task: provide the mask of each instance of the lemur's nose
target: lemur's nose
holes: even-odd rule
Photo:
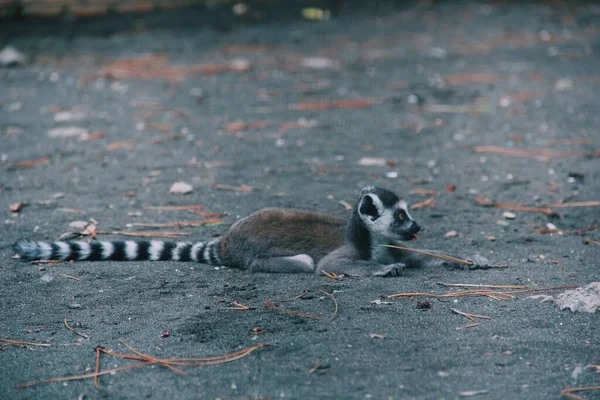
[[[411,234],[415,234],[419,232],[421,228],[419,224],[414,221],[411,221],[411,224],[409,229],[409,233]]]

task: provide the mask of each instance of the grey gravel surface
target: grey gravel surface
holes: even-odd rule
[[[379,296],[403,292],[449,293],[459,288],[442,287],[436,282],[527,286],[531,288],[583,285],[600,280],[600,247],[584,239],[600,240],[600,232],[584,229],[600,225],[600,207],[553,208],[553,215],[512,210],[514,220],[502,209],[478,205],[477,194],[496,202],[542,207],[558,202],[600,201],[599,28],[600,8],[592,2],[501,2],[423,2],[342,9],[325,22],[299,19],[299,8],[260,22],[261,14],[239,21],[228,8],[197,9],[123,19],[70,24],[28,21],[0,26],[0,46],[11,45],[29,58],[24,66],[0,69],[0,196],[2,273],[0,319],[0,338],[49,343],[51,347],[0,347],[0,399],[151,398],[261,399],[265,398],[452,399],[473,395],[482,399],[556,399],[563,388],[600,385],[600,377],[590,366],[600,364],[600,325],[597,314],[573,313],[523,293],[508,301],[476,296],[429,300],[431,308],[417,309],[418,298],[388,300]],[[130,224],[203,219],[190,213],[146,210],[147,206],[204,204],[209,212],[227,213],[223,225],[162,230],[192,232],[185,240],[203,240],[224,231],[237,219],[265,206],[311,209],[343,218],[348,214],[339,201],[353,203],[360,188],[370,184],[392,189],[414,204],[434,197],[434,206],[414,209],[413,216],[424,228],[417,246],[456,255],[479,253],[510,268],[484,270],[410,269],[400,278],[335,280],[317,275],[270,275],[176,262],[88,262],[33,265],[12,258],[11,243],[20,237],[52,240],[71,230],[71,222],[95,220],[101,232],[151,230]],[[229,364],[186,369],[188,377],[155,365],[102,377],[97,391],[90,380],[16,388],[27,382],[94,371],[96,345],[126,353],[119,338],[143,352],[165,358],[222,355],[263,342],[271,345]],[[340,308],[332,323],[266,310],[264,301],[290,297],[308,288],[335,293]],[[313,298],[280,305],[325,317],[333,311],[328,299]],[[184,196],[167,193],[175,181],[193,185],[193,192]],[[468,329],[470,321],[449,308],[491,317]],[[257,309],[246,311],[224,310],[235,300]],[[112,368],[128,362],[105,356],[102,368]],[[91,339],[79,337],[64,327],[64,319]],[[549,222],[564,234],[541,234]],[[493,154],[478,146],[499,146],[505,154]],[[16,214],[9,210],[10,204],[29,203]],[[436,194],[422,196],[415,189],[436,190]],[[598,391],[581,394],[587,399],[600,398]],[[214,184],[235,186],[243,191],[220,189]],[[102,234],[101,239],[123,238]]]

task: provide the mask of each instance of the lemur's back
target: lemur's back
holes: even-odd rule
[[[284,257],[305,254],[310,256],[316,262],[332,251],[344,244],[344,234],[345,222],[341,220],[322,214],[305,211],[273,208],[261,210],[237,222],[223,238],[221,242],[221,253],[226,263],[239,267],[244,266],[249,258],[260,257]]]

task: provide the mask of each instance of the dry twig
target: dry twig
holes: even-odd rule
[[[81,333],[77,331],[68,324],[69,320],[65,319],[63,322],[66,328],[77,335],[82,337],[86,339],[90,339],[91,337],[88,335]]]
[[[584,242],[586,244],[593,244],[599,246],[600,246],[600,241],[598,241],[590,239],[585,239]]]
[[[133,223],[133,226],[145,227],[156,228],[187,227],[197,227],[205,225],[209,225],[222,223],[224,221],[221,219],[207,219],[205,220],[183,221],[172,222],[170,223]]]
[[[575,392],[600,390],[600,386],[589,386],[587,387],[581,387],[575,388],[577,387],[563,389],[560,393],[561,396],[563,396],[578,400],[586,400],[582,397],[574,394]]]
[[[45,383],[60,382],[84,379],[89,378],[94,378],[94,382],[97,388],[99,388],[97,377],[143,366],[157,364],[162,365],[176,372],[187,375],[187,373],[174,365],[185,366],[204,366],[220,364],[234,361],[246,356],[255,351],[267,345],[263,344],[258,344],[236,352],[220,356],[213,357],[183,358],[159,359],[142,353],[132,347],[123,341],[119,341],[126,347],[136,355],[118,353],[101,347],[96,347],[96,367],[95,372],[81,375],[52,378],[26,383],[17,387],[21,389]],[[100,371],[100,353],[123,359],[141,361],[141,362],[107,370]]]
[[[549,161],[556,158],[577,158],[596,157],[600,157],[600,150],[596,150],[591,152],[563,152],[546,149],[520,149],[488,145],[478,146],[474,148],[474,153],[489,153],[513,157],[532,158],[539,159],[543,161]]]
[[[267,309],[271,309],[288,314],[295,315],[307,318],[319,320],[325,320],[326,318],[321,316],[311,314],[282,308],[274,304],[275,302],[279,303],[286,302],[290,302],[298,299],[309,293],[321,293],[325,295],[331,299],[334,304],[334,310],[331,316],[327,320],[331,323],[337,314],[338,310],[338,304],[336,299],[334,295],[330,293],[320,290],[305,290],[298,295],[291,298],[279,300],[273,300],[267,299],[265,302],[265,306]]]
[[[454,308],[450,308],[451,311],[456,314],[464,316],[469,319],[469,320],[474,321],[478,318],[483,319],[491,319],[491,317],[482,315],[478,315],[469,313],[466,313]]]
[[[254,310],[257,308],[252,306],[247,306],[240,303],[236,301],[234,301],[231,303],[235,306],[233,307],[222,307],[222,309],[237,310]]]
[[[48,343],[34,343],[21,341],[3,338],[0,338],[0,342],[8,343],[13,345],[30,346],[38,346],[47,347],[52,346]]]
[[[379,246],[398,249],[425,255],[437,258],[455,262],[461,264],[471,266],[475,264],[472,261],[464,260],[443,254],[435,254],[430,252],[401,246],[391,245],[381,245]]]
[[[205,209],[206,207],[203,205],[186,205],[184,206],[150,206],[144,207],[145,210],[158,211],[200,211]]]
[[[159,231],[98,231],[97,234],[121,235],[125,236],[144,237],[154,237],[177,238],[183,236],[191,235],[193,232],[181,232]]]
[[[449,287],[474,287],[483,288],[506,289],[527,289],[528,287],[524,285],[496,285],[474,284],[459,284],[461,283],[455,284],[451,283],[435,282],[439,285]]]
[[[484,296],[499,300],[510,300],[514,298],[516,294],[528,293],[544,291],[577,289],[580,286],[561,286],[557,287],[550,287],[535,289],[529,289],[506,291],[482,290],[471,290],[454,292],[443,294],[439,294],[423,293],[419,292],[415,293],[401,293],[382,296],[386,298],[403,298],[418,297],[441,298],[450,298],[470,296]]]

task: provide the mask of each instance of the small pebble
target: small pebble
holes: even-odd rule
[[[447,238],[452,238],[458,236],[458,233],[454,230],[447,232],[444,236]]]
[[[505,219],[507,219],[511,220],[516,218],[516,214],[515,214],[511,212],[505,211],[507,212],[503,212],[503,214],[502,214]]]

